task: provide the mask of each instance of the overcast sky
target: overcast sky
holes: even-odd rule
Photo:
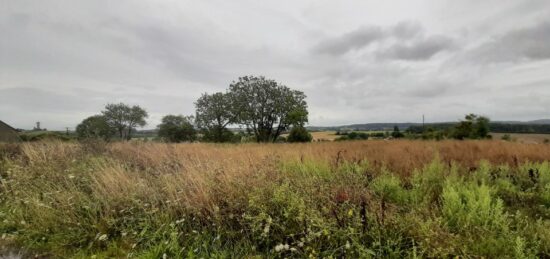
[[[0,119],[18,128],[31,128],[36,120],[49,129],[73,128],[85,117],[99,113],[106,103],[122,102],[142,105],[150,114],[148,128],[154,128],[165,114],[194,114],[194,100],[205,92],[224,91],[233,80],[245,75],[263,75],[306,93],[310,112],[310,125],[335,125],[376,122],[419,122],[423,113],[429,121],[456,121],[468,113],[479,113],[497,120],[525,120],[550,118],[550,0],[484,0],[380,1],[288,0],[266,1],[244,0],[149,1],[101,0],[77,1],[0,0]]]

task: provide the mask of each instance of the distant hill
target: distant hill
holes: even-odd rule
[[[328,126],[324,127],[322,126],[308,126],[307,129],[311,131],[337,131],[341,130],[362,131],[374,131],[393,130],[394,126],[398,126],[401,129],[406,129],[412,126],[421,126],[421,123],[411,123],[407,122],[405,123],[374,123],[356,124],[337,126]]]
[[[550,133],[550,119],[538,119],[540,120],[524,121],[492,121],[490,126],[492,131],[497,132],[533,133]],[[400,130],[405,130],[411,127],[418,127],[422,126],[422,123],[416,123],[406,122],[404,123],[400,122],[398,123],[373,123],[355,124],[336,126],[308,126],[307,129],[311,131],[341,131],[345,130],[350,131],[389,131],[393,130],[394,126],[398,126]],[[451,127],[458,122],[437,122],[435,123],[426,123],[424,126],[438,128],[442,128]]]

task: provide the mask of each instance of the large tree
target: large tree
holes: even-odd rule
[[[225,142],[231,140],[233,133],[227,129],[227,126],[235,122],[236,118],[232,108],[232,99],[229,93],[227,94],[219,92],[210,95],[205,93],[195,102],[196,110],[196,120],[197,127],[201,130],[204,140],[216,142]]]
[[[246,76],[231,84],[229,88],[229,94],[232,101],[231,106],[236,117],[236,122],[244,125],[253,132],[256,138],[257,142],[274,142],[291,125],[302,125],[306,123],[308,115],[307,108],[306,97],[304,93],[296,90],[292,90],[285,86],[274,81],[264,77]]]
[[[132,130],[138,127],[142,127],[146,125],[145,119],[148,117],[148,113],[144,109],[139,106],[130,106],[126,104],[122,103],[116,104],[107,104],[104,111],[102,111],[103,116],[107,119],[108,123],[118,132],[120,138],[124,140],[130,140],[132,135]]]
[[[100,115],[95,115],[87,118],[82,121],[76,128],[76,132],[79,139],[88,139],[92,138],[97,139],[109,140],[115,133],[114,129],[110,126],[107,120],[104,116]]]
[[[193,116],[171,115],[167,115],[162,118],[162,121],[160,125],[158,125],[158,135],[163,141],[170,142],[177,142],[191,141],[195,140],[196,136],[196,131],[193,124]]]

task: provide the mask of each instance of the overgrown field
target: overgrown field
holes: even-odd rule
[[[46,257],[104,257],[169,258],[196,257],[210,258],[243,257],[253,258],[304,257],[360,258],[379,257],[459,257],[518,258],[550,257],[550,162],[550,145],[533,145],[496,141],[361,141],[299,144],[254,144],[232,145],[136,143],[87,144],[44,142],[0,146],[0,226],[1,244]]]

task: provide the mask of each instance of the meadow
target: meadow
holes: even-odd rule
[[[298,144],[208,144],[204,143],[172,144],[145,142],[85,143],[46,141],[0,146],[0,243],[5,250],[20,251],[26,256],[49,258],[226,258],[230,257],[245,258],[424,258],[428,257],[495,258],[550,258],[550,145],[489,140],[453,141],[368,140],[364,141],[326,142]]]

